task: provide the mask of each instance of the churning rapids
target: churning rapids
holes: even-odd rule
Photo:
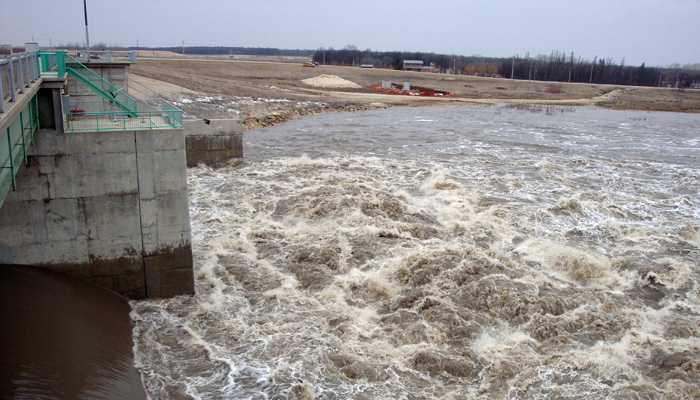
[[[191,168],[188,176],[197,296],[165,300],[132,302],[136,362],[151,398],[238,399],[524,399],[569,398],[657,399],[700,398],[700,115],[532,106],[522,108],[499,106],[404,108],[312,116],[263,130],[245,133],[245,161],[219,169]]]

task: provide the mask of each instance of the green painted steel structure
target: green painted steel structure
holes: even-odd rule
[[[38,103],[36,94],[25,106],[14,121],[2,132],[0,132],[0,208],[8,192],[17,188],[16,175],[22,162],[27,163],[28,161],[27,153],[28,147],[34,143],[34,133],[39,130]]]
[[[92,112],[71,112],[65,114],[66,120],[64,127],[65,132],[94,131],[135,130],[169,129],[182,127],[182,111],[170,103],[161,99],[157,110],[142,110],[138,111],[134,114],[124,111]]]
[[[95,93],[114,104],[117,107],[127,113],[132,117],[136,117],[137,108],[137,104],[136,100],[127,95],[108,81],[104,79],[79,61],[62,51],[49,52],[47,51],[38,51],[38,60],[41,76],[51,76],[64,77],[68,74],[91,89]]]
[[[69,75],[89,88],[121,111],[85,112],[66,112],[64,128],[66,132],[140,129],[182,128],[182,111],[169,102],[162,100],[151,109],[140,108],[146,104],[137,101],[126,94],[64,51],[53,52],[45,51],[38,51],[37,63],[40,76],[48,76],[65,77]]]
[[[65,54],[66,65],[66,69],[69,74],[76,79],[87,86],[96,93],[105,99],[111,102],[119,108],[126,112],[131,116],[136,118],[137,105],[136,100],[127,95],[80,62],[69,55]]]

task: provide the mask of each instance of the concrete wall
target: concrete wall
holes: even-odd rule
[[[130,298],[161,297],[194,293],[194,286],[186,177],[184,129],[151,131],[67,133],[45,130],[36,135],[35,144],[30,150],[29,165],[18,173],[19,191],[9,193],[0,211],[0,263],[37,266],[66,273],[95,282]]]
[[[70,95],[71,109],[81,109],[87,112],[102,112],[114,110],[114,106],[98,95],[88,87],[69,75],[66,93]],[[98,75],[119,89],[124,88],[123,92],[128,94],[128,82],[126,72],[126,68],[130,65],[127,63],[86,63],[85,65]]]
[[[239,158],[243,157],[243,124],[242,120],[238,120],[230,119],[226,120],[220,119],[213,119],[205,121],[201,120],[183,123],[183,126],[186,132],[186,155],[188,167],[194,167],[201,163],[210,166],[215,166],[233,158]]]

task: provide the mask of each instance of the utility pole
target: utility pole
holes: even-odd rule
[[[182,42],[182,52],[183,56],[185,55],[184,40]]]
[[[90,62],[90,45],[89,41],[88,24],[86,0],[84,0],[84,13],[85,23],[86,43],[86,62]]]
[[[514,56],[512,62],[511,79],[513,79],[514,75],[514,68],[515,58]]]
[[[590,78],[589,80],[589,84],[592,83],[593,72],[594,70],[595,63],[597,59],[597,54],[594,58],[591,68]]]

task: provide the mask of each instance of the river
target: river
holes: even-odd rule
[[[416,108],[412,107],[311,116],[245,134],[245,159],[220,169],[201,167],[188,170],[188,179],[197,295],[190,297],[132,302],[136,364],[152,399],[396,399],[699,398],[700,390],[700,115],[562,107],[496,105]]]

